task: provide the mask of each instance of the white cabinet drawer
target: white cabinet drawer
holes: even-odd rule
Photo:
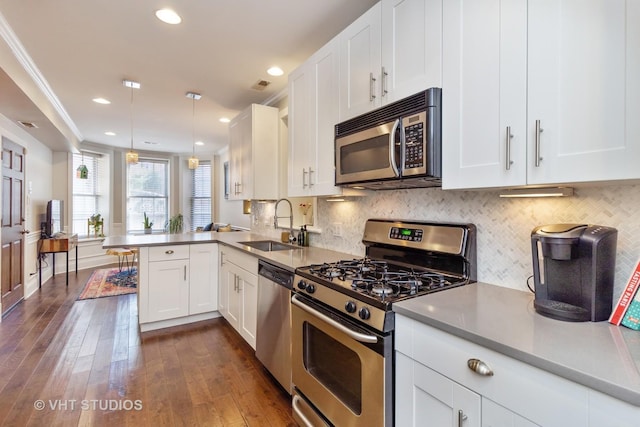
[[[149,262],[164,261],[179,259],[188,259],[190,253],[189,249],[189,245],[174,245],[170,246],[155,246],[149,248]]]
[[[569,425],[588,425],[588,388],[501,354],[400,315],[396,315],[396,324],[397,332],[396,351],[409,352],[408,356],[458,383],[537,424],[551,427],[555,426],[562,427]],[[468,359],[479,359],[492,369],[494,376],[482,376],[470,369],[467,365]]]

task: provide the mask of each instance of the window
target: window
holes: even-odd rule
[[[168,219],[169,195],[169,165],[167,160],[140,159],[138,164],[128,164],[127,183],[127,232],[143,232],[143,218],[144,212],[153,223],[153,230],[162,230]]]
[[[87,237],[89,232],[87,220],[93,215],[100,214],[104,220],[104,227],[108,226],[109,211],[108,213],[109,199],[109,161],[108,156],[96,153],[84,152],[81,154],[73,154],[72,164],[73,182],[73,194],[71,218],[72,222],[72,233],[75,233],[82,237]],[[83,163],[87,169],[87,178],[82,180],[79,176],[78,169]]]
[[[192,171],[192,187],[190,205],[190,221],[192,232],[198,227],[203,227],[211,223],[211,161],[201,161],[199,167]]]

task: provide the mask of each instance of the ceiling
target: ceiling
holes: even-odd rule
[[[33,122],[38,127],[27,131],[55,151],[73,150],[86,142],[126,148],[131,147],[132,127],[134,149],[173,153],[191,153],[194,140],[205,143],[195,151],[214,152],[227,145],[227,124],[218,121],[223,117],[231,118],[250,104],[277,99],[286,93],[288,74],[378,0],[112,0],[99,2],[82,0],[0,0],[0,113],[13,121]],[[155,10],[167,7],[173,9],[183,18],[180,25],[165,24],[155,17]],[[125,78],[141,83],[141,88],[133,92],[121,84]],[[281,67],[285,74],[279,77],[271,77],[265,70],[274,65]],[[272,82],[262,91],[252,88],[260,79]],[[185,96],[188,91],[200,93],[202,98],[195,102]],[[100,105],[91,100],[98,97],[109,99],[112,104]],[[115,132],[115,136],[105,136],[106,131]]]

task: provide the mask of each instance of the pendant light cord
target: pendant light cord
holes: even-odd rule
[[[131,136],[131,152],[133,152],[133,95],[134,89],[132,84],[131,88],[131,92],[130,109],[130,118]]]
[[[195,157],[195,95],[192,99],[192,141],[193,157]]]

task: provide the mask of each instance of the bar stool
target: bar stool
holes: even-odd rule
[[[126,265],[128,274],[131,274],[136,260],[136,256],[138,252],[137,248],[109,248],[106,253],[108,255],[113,255],[118,256],[118,268],[121,273],[123,269]],[[129,256],[131,256],[131,260],[129,260]]]

